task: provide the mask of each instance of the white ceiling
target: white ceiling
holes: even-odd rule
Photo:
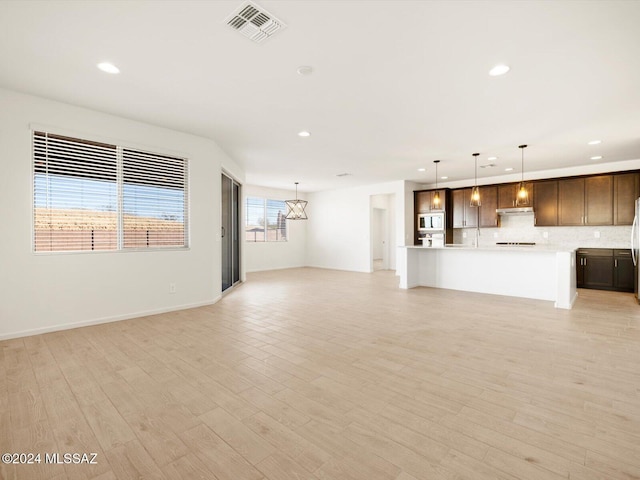
[[[604,162],[640,159],[640,1],[366,1],[362,0],[316,1],[257,0],[258,4],[286,23],[288,27],[262,44],[257,45],[225,25],[224,20],[242,1],[2,1],[0,7],[0,86],[208,137],[214,140],[247,171],[247,183],[289,189],[299,180],[301,192],[404,179],[431,184],[435,177],[432,160],[442,159],[438,172],[452,180],[473,178],[473,152],[481,152],[479,164],[495,163],[498,167],[479,170],[479,177],[501,175],[509,165],[520,171],[520,143],[529,143],[524,163],[526,172],[595,163],[589,157],[602,154]],[[121,75],[107,75],[96,69],[96,63],[107,60],[121,68]],[[490,77],[487,70],[500,62],[512,66],[506,76]],[[314,74],[300,77],[295,70],[302,65],[312,65]],[[305,139],[296,136],[299,130],[309,130],[313,135]],[[604,141],[599,147],[586,145],[593,138]],[[347,171],[351,176],[335,177]]]

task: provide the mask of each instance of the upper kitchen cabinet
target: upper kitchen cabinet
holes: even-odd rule
[[[446,188],[441,190],[437,190],[440,200],[440,205],[436,207],[433,203],[433,200],[436,190],[424,191],[418,191],[414,192],[415,196],[415,205],[416,213],[428,213],[434,211],[445,211],[447,200],[447,192]]]
[[[417,191],[414,198],[415,204],[415,213],[426,213],[431,211],[431,191]]]
[[[558,180],[550,180],[535,182],[533,190],[534,192],[533,198],[535,218],[535,226],[554,226],[558,225]]]
[[[626,173],[624,174],[618,174],[614,175],[614,190],[613,207],[614,225],[632,225],[635,213],[635,201],[639,195],[639,177],[637,173]]]
[[[584,178],[571,178],[559,180],[558,206],[559,218],[558,225],[567,226],[594,225],[613,225],[613,175],[598,175]]]
[[[505,208],[511,208],[516,207],[516,198],[517,196],[519,183],[510,183],[508,184],[503,184],[498,186],[498,208],[502,209]],[[534,191],[533,184],[529,182],[525,182],[525,188],[529,195],[528,203],[523,203],[517,206],[527,207],[533,205],[533,201]]]
[[[498,227],[498,217],[496,211],[498,207],[498,186],[484,186],[479,189],[480,193],[481,205],[479,208],[479,227]]]
[[[585,178],[585,206],[584,225],[613,225],[613,192],[614,180],[612,175],[599,175]]]
[[[557,225],[568,226],[579,226],[584,224],[584,210],[585,188],[585,182],[584,178],[570,178],[566,179],[562,179],[558,181],[558,221]]]
[[[453,190],[453,228],[472,228],[477,227],[478,223],[477,222],[478,208],[470,206],[472,188],[461,189]]]

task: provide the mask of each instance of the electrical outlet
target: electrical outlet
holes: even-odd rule
[[[548,237],[548,232],[546,231],[542,233],[543,237],[543,238],[547,239]]]
[[[599,239],[600,237],[600,232],[598,231],[594,231],[594,238]]]
[[[176,283],[170,283],[169,286],[169,293],[171,294],[175,294],[177,290],[176,285]]]
[[[465,231],[463,231],[462,236],[463,238],[467,238],[467,232]]]
[[[498,237],[498,232],[494,232],[493,235],[493,236],[496,240]]]

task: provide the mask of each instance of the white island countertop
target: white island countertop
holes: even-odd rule
[[[464,244],[448,244],[442,247],[425,247],[420,245],[399,247],[400,248],[427,250],[464,250],[487,251],[513,251],[536,252],[576,252],[576,248],[553,245],[503,245],[475,246]]]
[[[400,288],[411,288],[421,286],[519,297],[553,301],[556,308],[571,309],[576,297],[575,248],[549,245],[502,245],[490,246],[448,245],[443,247],[403,246],[398,248],[397,265],[400,278]]]

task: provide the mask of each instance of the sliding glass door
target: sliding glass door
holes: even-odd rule
[[[240,280],[240,263],[239,240],[239,212],[240,192],[239,185],[232,179],[224,174],[221,175],[222,189],[221,235],[222,251],[222,291],[226,290]]]

